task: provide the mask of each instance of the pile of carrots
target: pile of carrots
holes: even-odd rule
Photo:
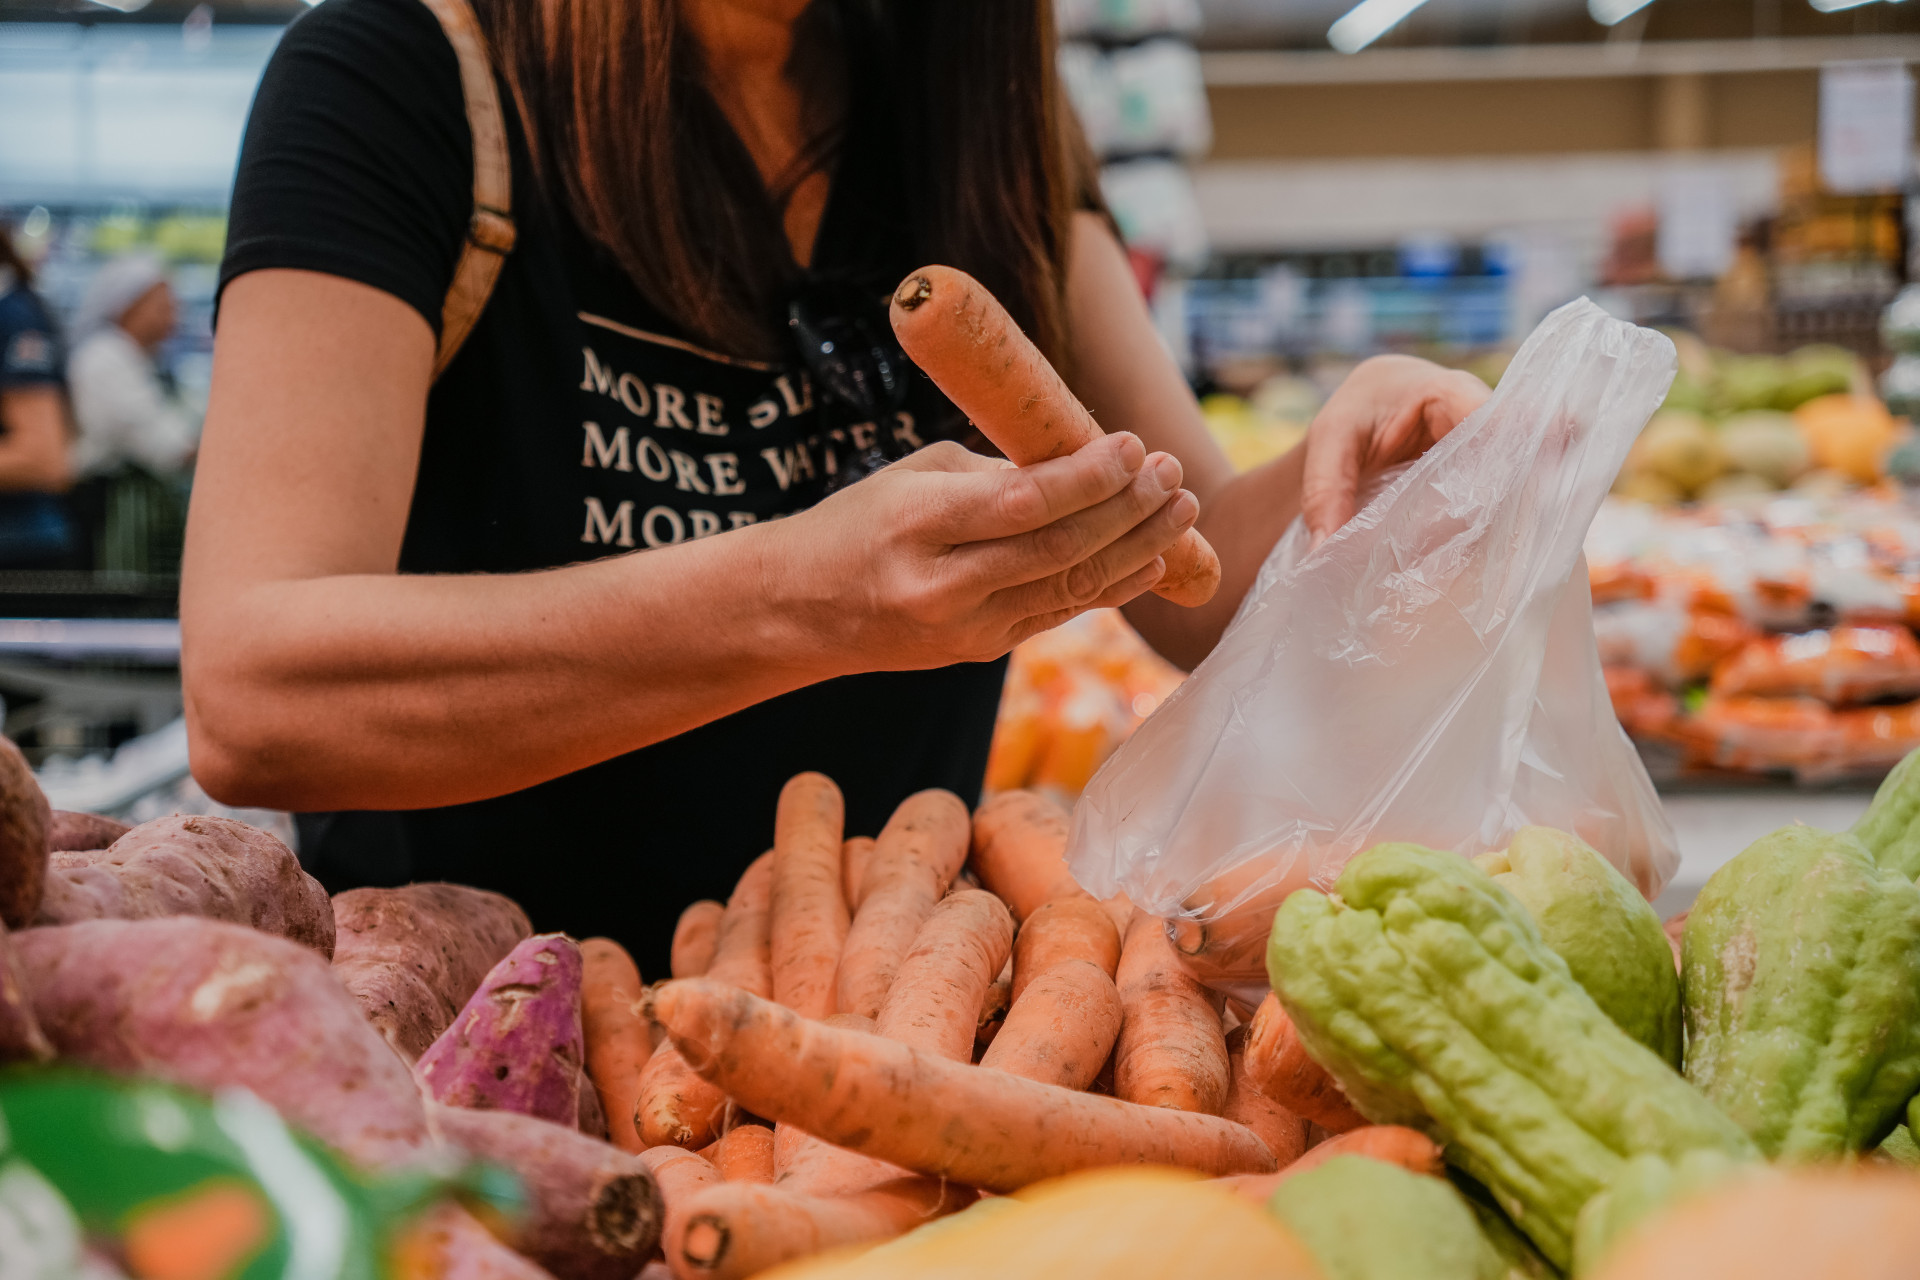
[[[780,796],[773,848],[747,868],[728,902],[689,905],[672,940],[673,979],[645,990],[624,951],[602,939],[583,945],[586,1064],[618,1146],[641,1153],[664,1197],[664,1263],[678,1277],[741,1277],[823,1249],[888,1239],[977,1199],[1085,1168],[1142,1163],[1197,1169],[1263,1201],[1278,1180],[1342,1151],[1370,1154],[1430,1173],[1440,1152],[1413,1130],[1366,1125],[1304,1051],[1272,997],[1246,1022],[1183,970],[1160,922],[1122,900],[1096,901],[1073,881],[1064,862],[1068,815],[1031,792],[1000,792],[973,814],[954,794],[934,789],[907,798],[876,839],[844,838],[842,794],[830,779],[810,772],[791,779]]]

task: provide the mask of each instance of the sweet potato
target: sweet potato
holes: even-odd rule
[[[412,1063],[445,1031],[492,967],[532,932],[526,914],[508,898],[488,891],[447,883],[421,883],[398,888],[362,888],[341,893],[331,900],[336,929],[334,969],[344,986],[359,1001],[368,1018],[398,1053]]]
[[[442,1205],[405,1229],[394,1246],[393,1280],[554,1280],[550,1273],[496,1239],[466,1209],[451,1203]]]
[[[0,1063],[25,1060],[43,1062],[54,1056],[52,1047],[40,1028],[28,996],[12,936],[0,924]]]
[[[231,819],[198,815],[172,815],[134,827],[104,851],[65,851],[52,855],[52,870],[34,924],[59,925],[94,919],[138,919],[190,915],[232,922],[288,938],[331,958],[335,941],[334,911],[323,887],[301,869],[292,852],[272,834]]]
[[[578,947],[563,934],[537,934],[520,943],[488,973],[451,1026],[430,1046],[414,1067],[423,1088],[437,1101],[454,1106],[513,1111],[573,1127],[580,1122],[580,1092],[583,1086],[584,1042],[580,996],[583,961]]]
[[[34,1013],[61,1058],[109,1071],[150,1075],[200,1090],[244,1086],[280,1111],[283,1116],[365,1165],[379,1167],[405,1161],[431,1142],[424,1106],[405,1064],[370,1025],[324,961],[306,947],[238,925],[188,916],[144,921],[107,920],[27,930],[13,938]]]
[[[25,758],[11,741],[0,737],[0,921],[10,928],[22,928],[34,922],[41,901],[48,868],[48,831],[51,809]]]
[[[661,1196],[652,1174],[639,1158],[560,1125],[506,1111],[482,1111],[431,1104],[429,1118],[440,1138],[474,1156],[513,1170],[524,1183],[529,1212],[502,1235],[504,1241],[563,1280],[630,1280],[657,1244],[663,1217]]]
[[[46,845],[50,852],[103,850],[131,829],[129,825],[104,815],[62,810],[51,810]]]

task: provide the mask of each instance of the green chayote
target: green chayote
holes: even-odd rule
[[[1866,847],[1880,865],[1910,880],[1920,878],[1920,749],[1905,757],[1884,779],[1868,809],[1850,832]]]
[[[1446,1181],[1363,1156],[1339,1156],[1310,1171],[1285,1179],[1272,1195],[1268,1207],[1313,1254],[1327,1280],[1508,1280],[1508,1267],[1484,1235],[1466,1199]]]

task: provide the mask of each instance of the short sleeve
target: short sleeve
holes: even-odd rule
[[[471,213],[472,157],[456,57],[433,15],[420,0],[327,0],[290,25],[265,71],[248,119],[233,195],[220,287],[246,272],[272,268],[304,269],[347,278],[386,291],[417,309],[438,335],[442,307]]]
[[[60,344],[51,324],[33,295],[22,289],[0,298],[0,389],[17,389],[39,386],[58,386],[63,384]]]

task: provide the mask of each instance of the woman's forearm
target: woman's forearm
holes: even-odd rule
[[[0,476],[0,492],[64,492],[72,481],[68,452],[64,401],[59,391],[51,387],[31,387],[0,392]]]

